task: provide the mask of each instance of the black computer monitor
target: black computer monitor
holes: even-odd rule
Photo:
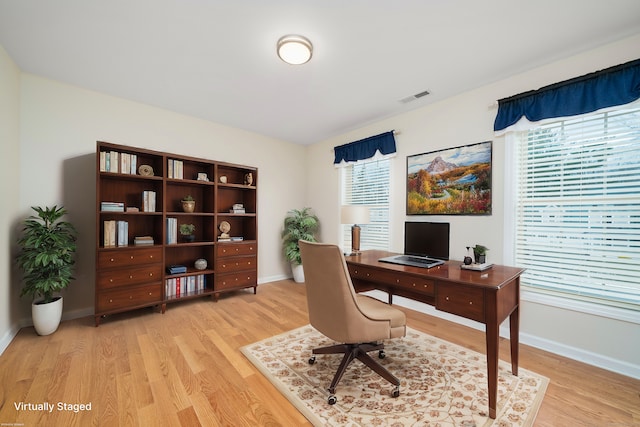
[[[405,245],[404,250],[405,254],[410,255],[424,256],[444,260],[449,260],[450,223],[422,222],[405,222]]]

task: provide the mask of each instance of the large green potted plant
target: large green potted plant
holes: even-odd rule
[[[68,212],[62,207],[53,206],[44,208],[38,207],[31,207],[38,214],[30,216],[24,221],[23,235],[17,241],[20,251],[17,257],[18,265],[24,274],[22,291],[20,296],[29,295],[32,299],[32,318],[36,332],[40,335],[49,335],[57,329],[61,319],[63,300],[57,293],[65,289],[73,279],[74,257],[76,250],[76,230],[72,224],[61,218]]]
[[[293,209],[288,212],[284,220],[284,228],[282,232],[284,255],[291,265],[294,279],[298,284],[304,282],[304,276],[298,240],[304,240],[312,242],[316,242],[316,233],[319,227],[319,220],[310,207],[306,207],[301,210]]]

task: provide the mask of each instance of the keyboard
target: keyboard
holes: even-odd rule
[[[419,267],[424,268],[431,268],[440,265],[444,264],[444,261],[438,259],[425,257],[421,257],[408,255],[397,255],[380,259],[379,261],[403,265]]]

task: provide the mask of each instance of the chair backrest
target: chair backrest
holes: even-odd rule
[[[388,328],[388,320],[382,326],[379,321],[367,318],[358,307],[356,295],[343,254],[339,247],[335,245],[308,242],[299,240],[305,279],[309,317],[311,325],[326,336],[338,342],[353,343],[359,341],[367,328],[376,329],[380,327]]]

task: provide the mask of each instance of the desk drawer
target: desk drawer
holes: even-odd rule
[[[378,283],[395,288],[400,288],[432,296],[435,294],[435,284],[433,280],[387,270],[384,271],[366,267],[349,265],[348,267],[352,279]]]
[[[485,322],[484,309],[484,290],[477,288],[466,286],[454,285],[441,282],[438,286],[438,290],[436,298],[436,309],[461,316],[473,320],[481,322]]]

